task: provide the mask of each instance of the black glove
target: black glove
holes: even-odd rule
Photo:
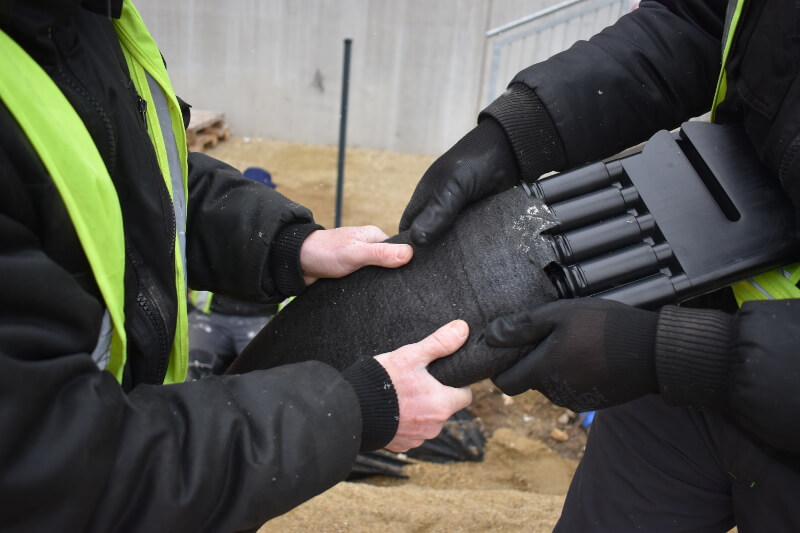
[[[419,182],[401,218],[400,231],[411,229],[410,238],[415,245],[424,246],[433,242],[451,225],[459,213],[467,204],[512,187],[519,182],[520,176],[516,158],[504,131],[494,119],[486,118],[431,165]]]
[[[646,311],[613,301],[597,298],[563,299],[528,311],[496,319],[486,327],[485,334],[488,344],[499,346],[520,346],[524,356],[492,381],[505,393],[512,395],[531,389],[539,390],[554,403],[577,412],[588,411],[627,402],[649,393],[658,392],[654,358],[655,338],[659,314],[655,312]]]

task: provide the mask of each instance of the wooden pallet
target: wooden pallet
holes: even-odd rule
[[[225,122],[224,114],[212,111],[192,109],[190,123],[186,132],[187,140],[187,144],[190,151],[201,151],[207,148],[215,146],[221,140],[227,139],[230,135],[230,131]]]

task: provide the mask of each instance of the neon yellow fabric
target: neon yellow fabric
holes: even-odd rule
[[[149,134],[157,155],[159,165],[171,195],[174,199],[174,194],[165,144],[157,113],[146,77],[146,72],[158,83],[167,99],[174,133],[178,148],[182,174],[183,196],[188,197],[187,177],[188,171],[188,150],[181,112],[159,50],[138,12],[131,2],[127,0],[123,3],[121,18],[114,21],[114,26],[121,43],[131,77],[139,93],[147,103],[146,117]],[[185,381],[188,368],[188,329],[187,308],[185,299],[178,296],[178,321],[166,376],[163,383],[179,383]],[[176,237],[175,248],[175,275],[178,295],[186,294],[184,270],[179,243]]]
[[[210,314],[211,310],[211,306],[213,297],[213,293],[208,291],[201,291],[189,290],[189,298],[193,305],[199,310],[205,314]],[[197,305],[202,301],[202,306]],[[203,298],[201,299],[200,295],[203,295]]]
[[[110,315],[113,328],[110,357],[106,369],[121,381],[126,355],[126,340],[124,309],[125,244],[121,211],[117,194],[103,161],[91,137],[79,116],[52,80],[26,52],[0,30],[0,96],[23,130],[51,176],[66,206]]]
[[[118,196],[100,155],[81,119],[51,79],[26,52],[4,33],[0,32],[0,92],[7,108],[12,112],[51,175],[67,208],[109,312],[113,329],[110,358],[106,368],[120,383],[126,360],[126,333],[124,327],[124,302],[125,242]],[[120,20],[113,22],[127,61],[131,77],[139,93],[148,103],[148,130],[169,192],[174,197],[166,147],[145,72],[159,84],[167,100],[182,172],[183,196],[187,197],[188,154],[181,112],[159,51],[133,4],[125,0]],[[177,330],[164,383],[185,382],[188,365],[188,326],[186,300],[179,296]],[[185,294],[184,269],[177,237],[175,274],[177,295]],[[44,105],[30,105],[31,100]]]
[[[280,312],[294,300],[295,296],[292,296],[287,298],[280,303],[278,307],[278,312]]]
[[[796,286],[800,278],[800,263],[796,263],[783,268],[762,274],[741,282],[737,283],[732,286],[737,303],[741,306],[744,301],[755,300],[800,298],[800,289]]]
[[[717,106],[724,100],[727,94],[727,73],[725,69],[734,38],[741,16],[742,11],[746,0],[738,0],[725,33],[726,39],[723,50],[722,61],[722,67],[718,78],[718,82],[711,111],[711,121],[715,123]]]
[[[800,277],[800,262],[786,267],[759,275],[753,278],[736,283],[732,287],[737,303],[741,306],[744,301],[774,299],[800,298],[800,289],[796,285]],[[711,111],[711,121],[715,122],[717,106],[727,97],[727,77],[726,66],[734,38],[746,0],[737,0],[736,4],[725,32],[725,40],[722,59],[722,65]]]

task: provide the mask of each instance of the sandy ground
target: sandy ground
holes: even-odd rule
[[[453,463],[445,465],[417,461],[403,468],[408,479],[372,478],[357,482],[344,482],[290,512],[265,524],[260,533],[295,532],[423,532],[434,531],[461,532],[550,532],[558,518],[568,485],[585,445],[586,435],[575,416],[532,391],[514,398],[505,397],[487,381],[473,385],[474,399],[471,411],[479,419],[488,438],[484,461],[477,463]],[[333,228],[336,200],[337,148],[232,136],[206,152],[242,170],[257,165],[270,171],[278,191],[311,209],[319,223]],[[389,235],[396,233],[399,219],[416,183],[435,158],[429,156],[351,149],[346,152],[341,225],[375,224]]]

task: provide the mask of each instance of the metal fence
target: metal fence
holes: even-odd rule
[[[613,23],[621,16],[630,11],[634,2],[630,0],[567,0],[527,16],[487,31],[485,73],[479,106],[483,108],[500,95],[517,72],[568,48],[577,40],[586,39]]]

